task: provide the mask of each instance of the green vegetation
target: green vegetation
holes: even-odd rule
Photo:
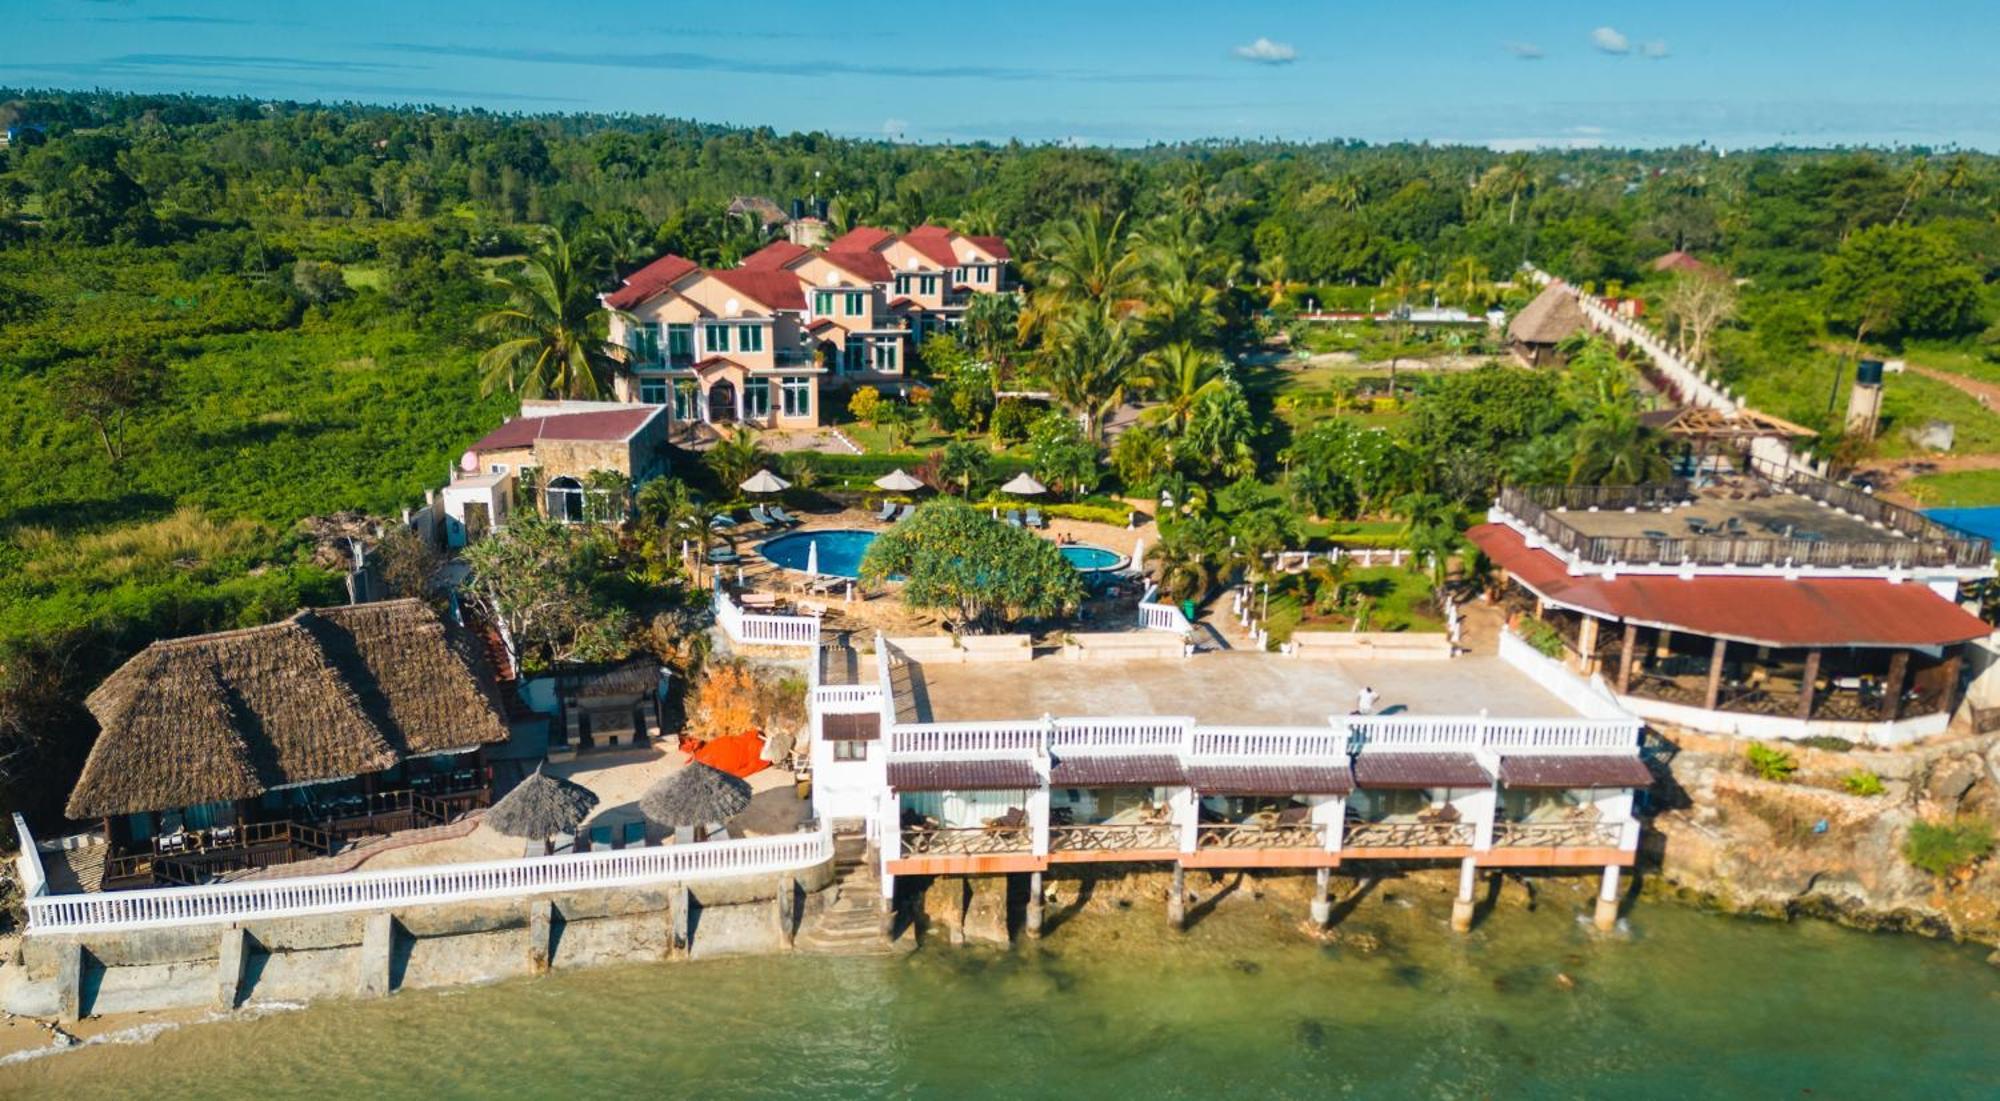
[[[1957,471],[1919,476],[1903,484],[1902,490],[1926,506],[1937,507],[1972,507],[2000,505],[2000,469]]]
[[[1755,775],[1765,780],[1781,782],[1789,779],[1797,769],[1797,760],[1790,751],[1756,743],[1746,748],[1746,760]]]
[[[1880,777],[1873,772],[1865,769],[1855,769],[1842,777],[1842,787],[1848,794],[1864,797],[1871,797],[1883,794],[1886,789]]]
[[[1268,629],[1274,642],[1288,642],[1297,630],[1336,630],[1441,632],[1445,627],[1435,605],[1435,591],[1428,576],[1389,566],[1354,568],[1343,571],[1327,571],[1319,561],[1312,572],[1275,576],[1270,582]]]
[[[1902,846],[1902,854],[1912,866],[1941,878],[1953,875],[1983,859],[1993,851],[1995,840],[1994,825],[1989,820],[1974,816],[1962,816],[1949,821],[1926,821],[1912,824]]]
[[[877,537],[869,546],[859,570],[864,581],[877,584],[896,574],[905,578],[901,599],[911,606],[948,612],[958,631],[986,631],[1028,616],[1049,616],[1073,607],[1083,598],[1080,577],[1053,542],[991,518],[984,512],[955,498],[939,498],[920,506],[913,515]]]
[[[1543,621],[1525,617],[1517,621],[1514,628],[1523,640],[1544,657],[1561,660],[1565,650],[1564,640],[1554,627]]]

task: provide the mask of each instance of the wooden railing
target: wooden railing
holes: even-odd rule
[[[1619,846],[1623,827],[1619,822],[1588,821],[1512,822],[1501,821],[1494,824],[1492,845],[1496,848],[1543,847],[1604,847],[1615,848]]]
[[[45,896],[26,900],[29,934],[94,932],[272,918],[521,897],[550,892],[708,880],[792,871],[831,860],[832,835],[821,832],[462,864],[88,895]]]
[[[1022,827],[912,827],[903,829],[901,851],[904,856],[951,855],[984,855],[1031,852],[1032,844],[1030,829]]]
[[[1222,824],[1202,824],[1197,827],[1197,849],[1325,849],[1325,829],[1322,825],[1309,823],[1299,824],[1267,825],[1247,823],[1226,823]]]
[[[1141,824],[1107,824],[1053,825],[1049,826],[1049,848],[1051,852],[1166,850],[1179,850],[1179,830],[1171,823],[1145,823]]]
[[[1345,825],[1342,842],[1343,848],[1386,848],[1469,847],[1474,840],[1474,824],[1469,822],[1445,823],[1411,822],[1350,822]]]

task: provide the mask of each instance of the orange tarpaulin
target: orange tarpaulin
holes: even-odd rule
[[[693,752],[693,759],[740,778],[746,778],[770,766],[770,762],[762,759],[763,740],[754,731],[741,734],[721,737],[709,740]]]

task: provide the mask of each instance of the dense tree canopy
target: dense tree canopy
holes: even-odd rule
[[[905,579],[901,598],[910,606],[946,611],[961,630],[984,631],[1024,616],[1048,616],[1075,606],[1083,594],[1080,576],[1052,541],[993,519],[987,513],[954,498],[942,498],[925,503],[911,517],[875,538],[861,564],[861,579],[875,584],[897,575]]]

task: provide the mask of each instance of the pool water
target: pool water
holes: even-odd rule
[[[859,529],[830,529],[786,533],[758,544],[758,551],[769,561],[778,567],[804,572],[807,568],[812,545],[818,545],[818,572],[822,575],[858,579],[861,561],[878,533]],[[1114,570],[1123,565],[1126,558],[1109,548],[1087,544],[1070,544],[1060,547],[1063,557],[1075,568],[1085,574]]]
[[[806,571],[813,543],[818,545],[818,572],[823,575],[858,579],[860,564],[865,553],[876,537],[876,532],[862,530],[832,529],[788,533],[763,542],[757,547],[764,557],[775,565],[791,570]]]
[[[1061,553],[1077,570],[1085,572],[1116,569],[1124,563],[1125,557],[1107,548],[1086,544],[1069,544],[1061,547]]]

